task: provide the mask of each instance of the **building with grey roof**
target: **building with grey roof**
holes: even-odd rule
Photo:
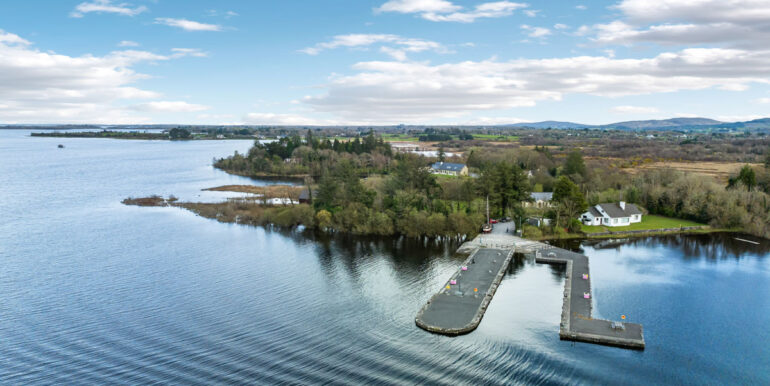
[[[596,226],[600,225],[613,227],[626,226],[635,223],[641,222],[643,213],[636,205],[621,201],[617,203],[609,203],[599,204],[589,208],[588,211],[582,214],[580,220],[586,225],[592,225]]]
[[[535,207],[540,208],[551,207],[552,205],[551,203],[553,195],[553,192],[534,192],[530,194],[532,201],[523,202],[525,207]]]
[[[465,164],[453,163],[441,162],[437,162],[431,165],[431,172],[434,174],[439,174],[459,176],[468,176],[468,169]]]

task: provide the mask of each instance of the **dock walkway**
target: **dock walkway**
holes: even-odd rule
[[[588,258],[580,254],[553,247],[554,248],[540,250],[535,252],[535,259],[536,263],[561,264],[566,264],[567,268],[559,335],[560,339],[587,342],[636,349],[644,349],[645,345],[642,325],[638,324],[597,319],[591,318],[592,304],[592,297]],[[588,294],[587,299],[583,294]]]
[[[434,295],[419,312],[416,318],[416,325],[428,331],[449,335],[458,335],[470,332],[477,327],[499,284],[503,277],[513,255],[513,249],[477,248],[468,258],[458,270],[447,282],[440,292]],[[467,270],[461,268],[466,266]]]
[[[636,349],[645,349],[642,324],[618,322],[592,318],[591,282],[588,260],[586,256],[542,243],[506,234],[488,234],[479,236],[461,246],[457,253],[471,253],[463,265],[468,267],[467,271],[458,270],[439,293],[435,294],[419,312],[416,318],[416,324],[425,330],[450,335],[457,335],[470,332],[477,327],[502,278],[515,251],[534,256],[536,263],[565,264],[567,268],[559,335],[561,339],[608,345]],[[473,288],[478,288],[478,293],[473,292]]]

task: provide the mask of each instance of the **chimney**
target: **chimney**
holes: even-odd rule
[[[620,200],[619,205],[622,210],[625,210],[625,203],[626,205],[625,201],[621,201]]]

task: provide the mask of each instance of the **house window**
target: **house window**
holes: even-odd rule
[[[617,218],[614,218],[613,220],[613,224],[617,224]]]

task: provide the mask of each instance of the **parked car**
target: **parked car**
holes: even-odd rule
[[[498,223],[498,220],[494,219],[490,219],[489,222],[490,224],[494,224]]]

